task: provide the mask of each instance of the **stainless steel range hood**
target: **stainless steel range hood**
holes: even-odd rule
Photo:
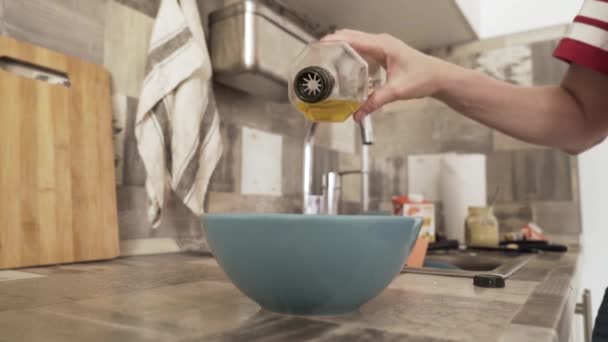
[[[308,43],[316,39],[292,20],[265,5],[253,0],[246,0],[229,5],[210,14],[210,51],[214,74],[216,81],[251,94],[278,101],[287,101],[287,79],[288,67],[296,56],[304,47]]]

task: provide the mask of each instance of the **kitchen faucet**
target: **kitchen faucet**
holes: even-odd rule
[[[360,191],[361,211],[363,213],[369,211],[369,146],[373,144],[373,128],[371,119],[368,115],[359,123],[362,144],[361,149],[361,166],[359,170],[353,170],[338,172],[330,172],[323,176],[324,184],[324,190],[322,196],[312,194],[313,166],[313,149],[318,122],[312,122],[309,127],[304,142],[303,165],[303,177],[302,186],[303,193],[302,198],[303,202],[302,207],[304,214],[315,214],[321,212],[327,214],[338,214],[337,210],[340,194],[340,190],[341,176],[356,174],[361,174],[361,187]]]

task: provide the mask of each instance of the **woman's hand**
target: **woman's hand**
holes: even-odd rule
[[[538,87],[522,87],[494,79],[482,73],[464,68],[421,53],[386,33],[378,35],[349,30],[342,30],[323,38],[324,41],[345,41],[367,58],[371,58],[386,69],[388,78],[384,86],[374,91],[354,115],[358,121],[385,104],[402,99],[410,99],[430,96],[436,98],[467,117],[518,139],[531,143],[559,148],[571,153],[580,153],[608,137],[608,98],[605,94],[608,87],[608,75],[573,62],[561,85]]]
[[[436,58],[429,56],[410,47],[393,36],[386,34],[372,34],[351,30],[340,30],[323,38],[322,41],[343,41],[348,43],[357,51],[367,58],[371,58],[387,70],[387,82],[380,88],[374,91],[354,115],[355,120],[359,121],[369,114],[386,104],[398,100],[420,98],[434,95],[439,90],[439,78],[443,71],[449,64]]]

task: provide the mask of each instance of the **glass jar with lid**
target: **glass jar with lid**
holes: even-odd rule
[[[465,234],[466,244],[470,246],[489,247],[497,247],[499,244],[499,223],[493,212],[493,207],[469,207],[465,225]]]

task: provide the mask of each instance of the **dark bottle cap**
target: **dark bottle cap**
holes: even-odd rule
[[[475,276],[474,277],[474,285],[478,287],[491,288],[505,288],[505,278],[499,275],[489,274],[480,274]]]
[[[311,66],[303,69],[297,74],[294,80],[294,87],[296,95],[299,99],[307,103],[318,103],[328,98],[332,91],[334,84],[334,78],[326,69],[316,66]]]

